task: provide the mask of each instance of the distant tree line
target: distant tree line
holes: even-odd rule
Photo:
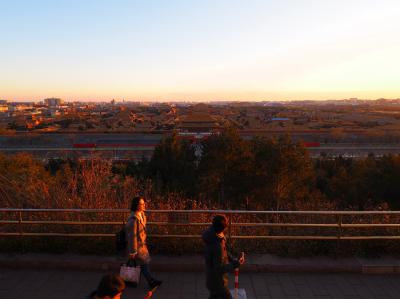
[[[243,140],[234,128],[227,128],[219,135],[213,135],[200,144],[201,155],[195,153],[200,150],[186,140],[181,140],[176,134],[164,139],[156,149],[151,160],[137,163],[120,164],[114,165],[114,172],[126,176],[131,176],[143,181],[150,180],[158,194],[178,193],[185,197],[223,208],[272,209],[355,209],[359,210],[372,209],[400,209],[400,157],[393,155],[355,159],[341,158],[329,158],[311,159],[302,143],[293,143],[287,135],[276,138],[264,138],[258,137],[251,140]]]

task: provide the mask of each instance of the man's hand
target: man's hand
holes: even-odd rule
[[[244,252],[242,252],[241,255],[238,260],[240,264],[241,265],[245,263],[245,259]]]
[[[133,260],[137,254],[138,253],[130,253],[129,256],[129,258]]]

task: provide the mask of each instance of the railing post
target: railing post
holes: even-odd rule
[[[22,253],[24,252],[24,248],[23,231],[23,227],[22,220],[23,222],[22,216],[22,212],[21,209],[18,213],[18,219],[19,217],[18,221],[19,233],[20,239],[21,251]]]
[[[340,250],[340,246],[342,234],[342,219],[343,215],[339,214],[337,218],[338,229],[337,238],[336,255],[337,257],[338,255]]]
[[[229,224],[228,231],[229,244],[231,247],[232,243],[232,218],[233,214],[230,214],[229,217],[229,221],[228,219]]]

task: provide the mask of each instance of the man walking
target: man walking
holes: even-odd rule
[[[233,258],[228,252],[226,248],[226,241],[224,233],[228,225],[226,217],[222,215],[218,215],[213,218],[212,225],[203,233],[202,238],[205,243],[205,253],[206,275],[206,284],[210,294],[209,299],[233,299],[228,288],[228,276],[227,272],[232,271],[244,263],[244,257],[237,259]]]

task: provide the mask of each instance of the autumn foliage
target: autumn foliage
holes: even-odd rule
[[[85,160],[51,160],[44,163],[28,155],[0,156],[0,205],[4,208],[66,208],[127,209],[132,196],[145,195],[150,209],[234,209],[261,210],[394,210],[400,207],[400,156],[369,157],[364,159],[324,158],[312,161],[302,143],[293,143],[289,137],[242,139],[234,129],[228,127],[224,132],[212,136],[200,144],[193,144],[174,135],[163,140],[155,150],[151,161],[115,163],[111,161],[95,159]],[[312,252],[311,248],[317,248],[321,252],[329,252],[333,248],[322,242],[313,247],[311,242],[255,242],[253,249],[261,251],[295,251]],[[186,250],[178,240],[158,243],[160,250]],[[101,215],[105,221],[122,221],[127,215]],[[202,228],[186,228],[184,233],[198,234]],[[166,227],[153,228],[155,234],[169,233]],[[64,232],[78,231],[83,228],[57,227]],[[191,221],[208,223],[209,219],[203,215]],[[90,215],[84,220],[93,221],[98,216]],[[171,221],[165,215],[155,221]],[[38,219],[53,219],[48,215],[42,214]],[[281,233],[278,229],[260,233]],[[104,232],[104,228],[93,228],[92,231]],[[65,213],[63,220],[74,220]],[[261,222],[266,220],[255,218],[251,222]],[[376,219],[380,223],[394,220]]]
[[[382,208],[396,209],[400,207],[400,185],[398,181],[400,174],[400,156],[369,157],[364,159],[324,158],[312,160],[301,143],[293,143],[289,137],[242,139],[234,129],[227,128],[223,133],[214,135],[196,146],[174,135],[163,140],[155,150],[152,159],[148,161],[118,163],[94,158],[90,160],[51,160],[45,163],[28,155],[0,156],[0,203],[2,207],[35,208],[127,208],[131,197],[140,194],[146,196],[152,208],[161,207],[165,204],[171,205],[171,198],[175,201],[172,206],[189,209],[192,205],[232,209],[301,210],[348,209],[359,210]]]

